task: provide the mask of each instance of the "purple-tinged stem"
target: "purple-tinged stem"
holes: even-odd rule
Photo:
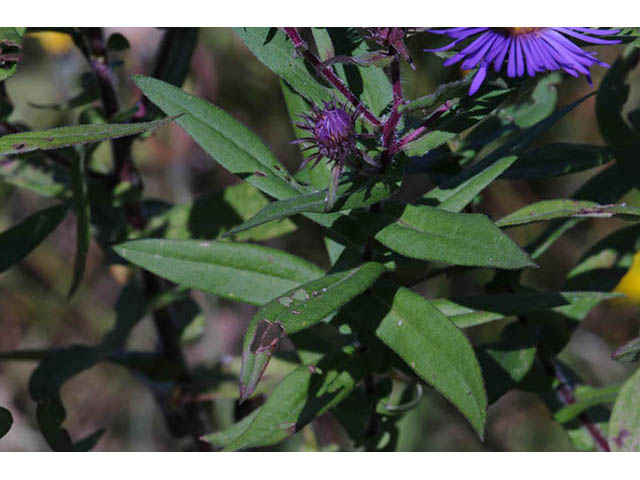
[[[547,360],[543,360],[543,364],[548,373],[553,376],[558,380],[559,384],[556,391],[561,402],[567,405],[576,403],[576,398],[571,384],[554,362]],[[592,423],[584,413],[578,416],[578,419],[586,429],[600,450],[607,452],[611,451],[608,442],[598,426]]]
[[[401,116],[399,110],[404,101],[402,85],[400,74],[400,66],[398,58],[394,57],[390,66],[390,71],[393,95],[393,104],[391,113],[383,125],[383,143],[384,151],[381,158],[383,166],[386,167],[390,162],[392,158],[398,151],[400,146],[396,134],[396,129]]]
[[[450,103],[447,101],[442,105],[429,117],[425,121],[421,126],[404,136],[398,143],[400,149],[404,148],[408,144],[413,141],[419,138],[425,134],[429,132],[428,125],[430,124],[435,120],[441,117],[444,113],[448,111],[450,107]]]
[[[316,70],[320,74],[344,96],[371,124],[377,127],[383,126],[381,121],[359,101],[357,97],[352,93],[344,83],[333,71],[329,66],[325,66],[308,48],[307,44],[301,37],[296,27],[283,27],[283,29],[292,42],[297,51],[301,52],[304,57]]]

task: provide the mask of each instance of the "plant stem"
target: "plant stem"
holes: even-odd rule
[[[383,126],[383,143],[384,151],[381,157],[382,168],[386,168],[399,148],[398,141],[396,133],[396,129],[401,116],[399,112],[399,108],[404,102],[402,83],[400,73],[400,64],[397,55],[393,59],[390,66],[390,72],[393,94],[393,104],[391,113]]]
[[[383,126],[381,122],[370,110],[369,111],[348,88],[340,78],[336,76],[332,69],[317,58],[308,48],[307,44],[301,37],[296,27],[284,27],[283,29],[292,42],[297,51],[301,52],[304,57],[314,68],[322,76],[332,85],[355,107],[357,111],[362,113],[365,118],[373,125],[377,127]]]
[[[110,118],[119,111],[119,105],[108,65],[108,60],[101,28],[88,28],[82,30],[86,37],[87,48],[85,54],[98,80],[101,98],[106,117]],[[179,367],[180,374],[175,381],[183,390],[187,390],[193,380],[182,350],[177,323],[170,306],[154,310],[153,319],[163,353]],[[112,150],[116,176],[120,183],[127,182],[141,193],[143,188],[142,180],[133,160],[131,148],[136,136],[130,136],[112,140]],[[201,451],[211,451],[210,445],[199,438],[207,431],[204,413],[198,403],[189,402],[183,405],[181,401],[190,434],[197,448]],[[144,213],[139,196],[126,203],[125,208],[128,223],[134,228],[140,230],[145,228],[148,220]],[[143,282],[146,293],[151,298],[166,290],[167,286],[165,281],[149,272],[143,271]],[[167,410],[163,408],[167,423],[171,425]],[[164,53],[161,48],[158,54]]]
[[[573,386],[555,362],[554,361],[540,358],[543,366],[547,373],[556,379],[559,383],[556,391],[558,397],[563,404],[568,405],[576,403],[576,399]],[[591,422],[584,412],[578,416],[578,419],[597,445],[599,449],[606,452],[610,452],[610,447],[607,440],[598,426]]]

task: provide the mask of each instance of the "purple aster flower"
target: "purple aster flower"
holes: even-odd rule
[[[478,67],[470,87],[469,94],[473,95],[480,87],[486,76],[488,69],[492,63],[495,71],[500,72],[506,60],[508,77],[522,77],[526,73],[531,76],[544,71],[562,70],[575,77],[584,74],[591,86],[590,67],[595,64],[605,67],[610,66],[596,59],[593,52],[587,52],[572,42],[571,38],[595,44],[616,44],[620,41],[597,38],[598,36],[618,34],[619,30],[606,30],[577,27],[565,27],[561,28],[551,27],[514,27],[504,28],[465,27],[434,30],[427,30],[433,33],[447,35],[455,40],[444,47],[425,51],[441,51],[448,50],[465,40],[475,38],[468,45],[444,63],[446,67],[462,61],[461,67],[466,70]]]
[[[360,110],[353,110],[345,104],[337,104],[333,102],[325,102],[322,109],[314,105],[310,114],[301,115],[303,122],[299,122],[295,125],[310,132],[310,136],[298,139],[292,142],[306,144],[302,151],[316,150],[301,163],[299,170],[303,169],[310,161],[314,161],[312,169],[324,158],[333,163],[326,201],[326,210],[331,209],[335,201],[338,183],[348,161],[362,174],[362,161],[378,170],[381,166],[366,154],[358,149],[356,142],[358,138],[367,137],[356,133],[355,122]]]
[[[316,166],[322,158],[338,163],[343,163],[350,154],[357,153],[356,143],[355,120],[357,115],[350,111],[346,104],[338,105],[333,101],[324,103],[324,108],[321,109],[314,105],[310,115],[301,115],[304,122],[295,123],[297,127],[310,131],[311,136],[301,138],[292,142],[308,144],[302,151],[317,149],[314,153],[304,160],[300,167],[301,170],[311,161],[315,161],[312,168]]]

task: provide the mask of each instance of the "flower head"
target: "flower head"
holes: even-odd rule
[[[314,166],[323,158],[338,163],[343,163],[350,154],[357,152],[355,126],[356,115],[350,111],[345,104],[339,105],[333,102],[325,102],[322,109],[312,105],[312,112],[301,116],[304,122],[296,123],[297,126],[310,132],[311,136],[299,139],[293,142],[307,144],[304,150],[318,149],[304,161],[300,168],[304,168],[309,161],[315,160]]]
[[[407,32],[407,28],[395,27],[368,27],[364,29],[364,35],[366,38],[394,54],[398,55],[408,62],[411,68],[415,70],[415,67],[410,55],[404,42],[405,36]]]
[[[551,27],[516,27],[502,28],[467,27],[436,30],[428,30],[433,33],[447,35],[455,40],[444,47],[426,51],[439,51],[448,50],[465,40],[474,38],[468,45],[444,63],[446,67],[462,61],[461,68],[468,69],[478,67],[478,71],[474,77],[468,94],[473,95],[480,87],[491,64],[496,72],[501,72],[506,59],[508,77],[522,77],[526,73],[531,76],[544,71],[562,70],[575,77],[584,74],[591,85],[590,67],[595,64],[605,67],[610,66],[596,59],[593,52],[587,52],[572,42],[571,38],[595,44],[614,44],[620,41],[598,38],[599,36],[616,34],[620,30],[606,30],[572,27],[561,28]]]

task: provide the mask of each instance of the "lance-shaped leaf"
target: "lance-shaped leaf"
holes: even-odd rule
[[[508,106],[500,111],[500,116],[507,122],[514,123],[520,127],[525,128],[531,126],[552,114],[556,104],[558,95],[556,86],[562,79],[561,75],[557,72],[553,72],[540,79],[534,88],[529,101]]]
[[[616,349],[612,354],[612,358],[619,361],[624,362],[635,362],[640,360],[640,337],[637,337]]]
[[[25,132],[7,135],[0,137],[0,156],[16,154],[40,150],[48,150],[57,149],[74,145],[92,143],[110,139],[139,134],[156,128],[173,120],[172,117],[156,121],[143,123],[121,124],[91,124],[62,127],[39,131]]]
[[[13,419],[10,411],[0,406],[0,438],[6,435],[10,429],[13,423]]]
[[[621,294],[605,292],[566,292],[550,293],[537,292],[533,293],[500,294],[494,295],[461,297],[448,299],[441,298],[432,300],[432,304],[452,321],[458,328],[466,328],[483,324],[511,316],[551,309],[568,317],[579,321],[583,320],[592,308],[602,301],[619,296]]]
[[[627,451],[640,452],[640,369],[638,369],[623,385],[620,390],[619,395],[614,405],[609,424],[609,445],[613,451]]]
[[[555,143],[542,146],[523,153],[517,163],[511,166],[502,174],[500,178],[517,179],[533,179],[555,177],[574,173],[601,166],[614,160],[615,156],[610,148],[601,146],[563,143]]]
[[[246,183],[240,183],[226,188],[222,191],[197,197],[191,202],[172,206],[163,212],[153,216],[147,228],[149,237],[159,237],[179,240],[196,239],[209,239],[219,237],[243,220],[248,220],[270,203],[266,196],[254,187]],[[288,218],[278,221],[244,232],[235,238],[239,241],[264,241],[293,231],[296,227]],[[144,205],[152,211],[167,208],[164,204],[148,200]],[[212,218],[213,210],[217,214]]]
[[[483,436],[486,418],[487,399],[480,368],[472,347],[465,335],[443,314],[427,300],[407,289],[386,285],[375,287],[374,293],[366,298],[362,297],[349,304],[346,309],[359,329],[372,330],[379,339],[404,360],[415,373],[451,402],[468,420],[481,438]]]
[[[323,271],[318,267],[298,257],[270,248],[254,245],[215,241],[145,239],[126,242],[115,247],[116,252],[124,258],[162,277],[186,287],[199,289],[228,299],[252,304],[261,305],[299,285],[310,281],[323,275]]]
[[[16,157],[6,157],[0,158],[0,176],[3,182],[22,188],[27,189],[39,195],[47,197],[56,197],[61,199],[65,199],[71,197],[70,188],[71,181],[68,169],[58,164],[47,162],[41,154],[27,154],[27,155]]]
[[[640,61],[640,49],[628,46],[625,51],[616,61],[607,72],[602,81],[596,99],[596,115],[600,131],[607,144],[615,153],[618,166],[630,180],[635,182],[636,186],[640,184],[638,180],[640,169],[637,159],[640,154],[640,132],[635,131],[631,126],[629,121],[625,116],[624,112],[630,91],[628,80],[629,75],[637,66]]]
[[[485,188],[498,177],[515,162],[519,158],[516,156],[508,156],[499,160],[468,180],[451,189],[443,189],[436,187],[423,197],[426,200],[433,199],[441,202],[439,208],[454,212],[460,212]]]
[[[25,257],[34,249],[59,225],[67,213],[68,205],[57,205],[52,207],[42,210],[32,215],[19,224],[1,233],[0,234],[0,273],[11,267],[20,261]]]
[[[614,385],[603,387],[593,387],[585,385],[581,385],[576,388],[574,393],[575,399],[575,403],[569,404],[555,412],[553,419],[561,423],[567,423],[575,418],[585,411],[597,405],[613,403],[616,399],[621,388],[621,385]]]
[[[535,266],[526,254],[507,236],[502,232],[484,215],[455,213],[428,206],[405,205],[386,208],[384,212],[377,215],[352,213],[356,219],[360,219],[363,225],[371,225],[376,228],[375,239],[390,249],[407,257],[467,266],[487,266],[508,269],[516,269]]]
[[[252,28],[240,27],[233,30],[242,39],[249,50],[264,64],[277,75],[288,83],[296,91],[314,103],[319,104],[324,100],[331,100],[331,91],[319,83],[309,72],[302,57],[296,54],[293,45],[284,32],[273,28]]]
[[[302,365],[286,376],[274,390],[246,430],[236,437],[224,449],[230,451],[275,444],[295,433],[315,418],[332,408],[352,392],[358,382],[364,375],[366,371],[364,360],[361,356],[340,352],[323,357],[316,365]]]
[[[614,216],[618,216],[630,220],[640,220],[640,208],[628,206],[623,204],[600,205],[594,202],[565,199],[559,199],[555,200],[545,200],[531,204],[508,215],[497,221],[496,225],[500,227],[508,227],[562,218],[609,218]]]
[[[295,288],[264,305],[254,316],[247,330],[243,344],[242,367],[240,378],[240,400],[243,401],[253,393],[283,333],[292,334],[316,324],[370,287],[386,269],[382,264],[370,262],[353,269],[333,273]]]
[[[389,197],[398,191],[402,177],[402,162],[396,162],[386,175],[367,179],[357,178],[344,181],[338,186],[335,201],[331,209],[327,211],[327,190],[320,191],[270,203],[253,217],[246,222],[228,232],[225,236],[232,235],[268,222],[302,213],[326,213],[330,211],[339,211],[360,208],[376,203]]]
[[[507,392],[516,387],[529,371],[533,365],[539,340],[539,334],[535,325],[522,325],[515,323],[506,327],[501,333],[500,339],[496,342],[479,346],[476,351],[483,373],[487,387],[488,404],[493,404]]]
[[[174,86],[153,78],[141,76],[133,76],[134,82],[152,102],[169,115],[181,115],[176,121],[197,143],[219,163],[228,170],[262,191],[278,199],[288,198],[297,195],[299,187],[288,174],[286,170],[257,136],[224,111],[204,100],[189,94]]]

